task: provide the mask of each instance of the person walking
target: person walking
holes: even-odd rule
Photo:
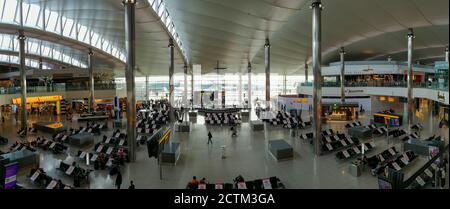
[[[122,176],[120,172],[120,170],[117,174],[116,181],[115,180],[115,185],[117,189],[120,189],[120,187],[122,183]]]
[[[210,131],[208,133],[208,140],[207,144],[211,143],[212,145],[212,141],[211,138],[212,140],[212,135]]]

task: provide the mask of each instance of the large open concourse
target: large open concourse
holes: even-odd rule
[[[221,194],[225,203],[277,202],[277,190],[320,189],[449,190],[448,160],[449,152],[449,0],[0,0],[0,191],[0,197],[9,190],[80,190],[105,189],[114,191],[136,189],[174,190],[182,196],[170,196],[171,204],[196,204],[199,208],[221,198],[185,196],[196,190],[196,194],[210,194],[199,189]],[[248,196],[222,196],[229,193],[247,192]]]

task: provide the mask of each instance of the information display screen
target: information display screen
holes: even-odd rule
[[[18,163],[11,163],[7,165],[5,165],[5,171],[4,188],[6,189],[10,189],[16,186],[17,181]]]

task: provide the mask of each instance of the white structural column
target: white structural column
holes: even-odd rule
[[[314,77],[313,92],[313,112],[314,138],[314,151],[315,155],[321,155],[321,148],[320,144],[321,136],[321,124],[322,104],[321,99],[322,95],[321,84],[322,86],[321,65],[321,12],[322,8],[320,0],[316,0],[311,4],[312,12],[312,65]]]
[[[135,50],[135,0],[124,0],[123,2],[125,10],[125,43],[126,65],[125,74],[126,78],[127,94],[127,103],[126,107],[127,123],[127,142],[129,149],[129,157],[131,162],[134,162],[136,159],[136,149],[135,151],[136,142],[135,138],[136,134],[136,112],[135,89],[135,66],[136,68]]]
[[[283,94],[286,95],[287,93],[287,77],[285,73],[283,76]]]
[[[92,49],[89,49],[88,56],[88,62],[89,80],[89,112],[94,112],[95,110],[95,104],[94,87],[94,81],[93,64],[92,65],[93,58],[93,54]]]
[[[173,39],[169,39],[169,46],[168,44],[170,57],[169,64],[169,107],[169,119],[171,122],[174,121],[174,77],[173,79],[174,71],[174,46]]]
[[[242,92],[243,94],[242,89],[242,74],[240,71],[239,75],[238,90],[238,95],[239,93],[238,100],[239,106],[242,105]]]
[[[21,31],[20,29],[18,38],[19,42],[19,61],[20,73],[21,93],[21,127],[24,132],[25,130],[25,135],[27,132],[27,110],[26,106],[27,102],[27,85],[26,78],[25,51],[25,42],[26,38],[22,29]]]
[[[266,39],[264,47],[265,47],[265,69],[266,81],[265,96],[266,101],[269,102],[270,100],[270,44],[269,39]]]
[[[188,67],[186,63],[185,63],[183,67],[184,69],[184,83],[183,100],[183,106],[189,105],[188,104],[187,100],[188,88],[188,83],[187,85],[188,79],[187,80],[188,72]]]
[[[194,71],[192,66],[191,71],[191,106],[193,110],[194,107]]]
[[[344,58],[345,54],[345,50],[344,47],[341,47],[340,52],[340,57],[341,67],[340,76],[341,98],[341,102],[344,103],[345,101],[345,89],[344,85],[345,79],[344,80],[345,74],[345,62]]]
[[[150,100],[149,87],[149,78],[148,74],[145,78],[145,95],[144,93],[145,97],[145,100],[149,101]]]
[[[411,131],[411,126],[413,123],[413,119],[414,99],[412,94],[413,86],[413,71],[412,67],[413,51],[413,39],[415,38],[412,27],[410,28],[407,35],[408,41],[408,55],[407,60],[408,58],[408,67],[407,88],[407,102],[408,106],[407,115],[407,123],[409,134]]]
[[[448,62],[449,50],[448,46],[446,46],[445,53],[445,61]]]
[[[248,80],[247,91],[248,91],[247,95],[248,101],[248,108],[252,109],[252,94],[251,96],[252,90],[251,79],[252,69],[251,64],[252,63],[248,62],[247,71],[248,69]]]
[[[305,61],[305,82],[308,82],[308,64],[306,63],[306,59]]]

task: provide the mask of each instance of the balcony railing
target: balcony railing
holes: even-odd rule
[[[403,81],[388,81],[390,82],[382,81],[370,81],[368,82],[345,82],[345,87],[401,87],[406,88],[407,86],[407,82]],[[423,82],[421,83],[415,83],[413,84],[413,88],[424,88],[445,91],[449,91],[449,87],[448,84],[441,83],[435,82]],[[323,82],[321,87],[340,87],[340,82]],[[299,86],[311,87],[313,86],[313,82],[304,82]]]
[[[66,83],[55,83],[55,84],[48,86],[28,86],[27,89],[27,93],[36,93],[51,92],[72,91],[85,91],[90,89],[87,85],[77,85]],[[21,87],[0,87],[0,94],[20,94],[21,92]],[[94,84],[94,90],[112,90],[116,89],[116,85],[113,83],[107,83],[109,84],[101,83],[98,83]]]

